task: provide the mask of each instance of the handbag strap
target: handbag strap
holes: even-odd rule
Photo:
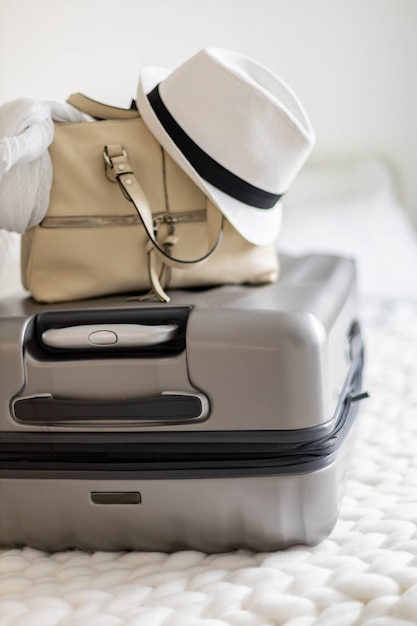
[[[223,217],[217,209],[213,212],[217,218],[215,227],[211,231],[211,235],[207,252],[199,258],[191,260],[179,259],[171,256],[161,247],[155,237],[152,214],[146,197],[134,174],[129,162],[126,150],[119,144],[113,144],[104,147],[104,155],[107,177],[114,182],[118,182],[124,194],[134,205],[142,222],[148,237],[163,261],[172,267],[181,268],[195,266],[207,260],[219,245],[223,230]],[[88,97],[80,92],[70,95],[66,102],[97,119],[134,119],[140,117],[137,109],[124,109],[103,104]]]
[[[78,92],[68,97],[67,102],[81,111],[99,120],[115,119],[120,120],[125,120],[134,119],[140,117],[138,110],[135,108],[128,109],[116,107],[104,104],[88,97],[83,94]]]
[[[206,212],[210,218],[208,244],[208,250],[198,258],[192,259],[182,259],[173,256],[168,252],[176,242],[177,238],[172,234],[167,236],[162,245],[157,241],[155,233],[152,213],[146,196],[135,175],[129,162],[127,153],[121,144],[113,144],[105,146],[103,154],[107,178],[113,182],[117,182],[126,198],[133,203],[139,216],[149,240],[147,245],[149,278],[154,292],[161,301],[169,302],[169,298],[162,287],[153,262],[154,254],[167,266],[182,269],[194,267],[205,262],[214,252],[220,243],[223,233],[224,218],[220,211],[206,198],[207,206],[211,205],[214,210]]]
[[[213,211],[207,211],[208,219],[210,216],[208,250],[199,258],[190,260],[173,257],[169,252],[178,239],[172,234],[168,234],[161,246],[157,240],[154,229],[153,217],[146,196],[136,178],[128,160],[128,155],[122,145],[118,144],[104,146],[105,169],[107,178],[113,182],[118,182],[121,189],[127,199],[133,203],[143,225],[149,241],[147,246],[149,279],[154,293],[162,301],[168,302],[169,298],[161,285],[161,277],[168,272],[158,273],[155,267],[155,255],[163,262],[163,267],[181,268],[194,267],[205,262],[214,252],[222,239],[224,218],[219,210],[206,197],[207,209],[211,205]],[[79,92],[68,97],[67,103],[99,120],[131,120],[141,118],[133,100],[131,109],[125,109],[104,104],[88,97]]]
[[[221,241],[223,230],[223,217],[220,211],[213,206],[215,210],[210,213],[213,222],[209,232],[208,250],[201,256],[195,259],[180,259],[167,253],[157,240],[154,231],[153,218],[147,198],[135,176],[129,162],[126,150],[119,144],[105,145],[104,156],[107,176],[114,182],[118,182],[126,198],[134,204],[151,244],[163,262],[174,268],[180,268],[193,267],[206,261],[214,252]]]

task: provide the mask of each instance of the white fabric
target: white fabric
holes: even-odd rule
[[[22,288],[20,274],[20,237],[19,233],[0,230],[0,299],[22,292]]]
[[[256,554],[244,551],[210,555],[192,551],[173,553],[87,553],[72,551],[49,555],[32,549],[3,550],[0,554],[0,626],[415,626],[417,621],[417,433],[415,409],[417,401],[417,301],[368,303],[363,313],[367,351],[365,384],[372,398],[362,401],[358,435],[338,523],[328,539],[314,547],[299,546],[283,551]]]
[[[159,121],[146,96],[158,84],[162,101],[177,123],[194,143],[224,168],[255,187],[276,194],[286,193],[314,145],[315,136],[309,120],[298,98],[282,80],[257,63],[232,51],[214,48],[209,48],[200,51],[173,71],[152,67],[145,68],[141,71],[137,95],[138,109],[151,132],[172,157],[223,213],[244,238],[255,244],[266,244],[274,241],[279,231],[281,220],[281,203],[270,209],[257,209],[222,192],[214,185],[204,180],[171,139]]]
[[[342,160],[319,164],[309,163],[300,174],[285,203],[282,229],[277,242],[279,251],[294,255],[312,253],[339,254],[355,258],[357,266],[359,289],[361,294],[399,298],[411,297],[417,294],[417,232],[397,196],[392,174],[384,161],[377,159],[363,159]]]
[[[66,103],[40,101],[24,98],[4,103],[0,108],[0,229],[22,233],[42,220],[47,211],[52,177],[52,168],[48,148],[53,139],[53,121],[66,122],[88,121],[92,119]]]

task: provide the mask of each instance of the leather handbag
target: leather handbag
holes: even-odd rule
[[[42,222],[22,235],[21,263],[23,284],[38,302],[57,302],[124,293],[142,293],[142,297],[155,296],[162,301],[170,301],[166,288],[206,287],[222,284],[264,284],[278,279],[278,259],[274,244],[258,246],[248,242],[236,231],[218,209],[190,179],[154,138],[135,109],[121,109],[105,105],[76,93],[67,101],[92,116],[95,121],[75,123],[54,123],[54,139],[49,150],[53,168],[53,178],[48,211]]]

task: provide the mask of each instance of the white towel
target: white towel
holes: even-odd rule
[[[0,229],[21,233],[41,222],[47,211],[52,180],[52,166],[48,150],[53,138],[53,121],[68,122],[93,121],[91,117],[79,111],[67,103],[39,101],[23,98],[3,104],[0,108]]]

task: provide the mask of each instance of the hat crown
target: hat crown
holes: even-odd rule
[[[288,86],[280,79],[261,65],[235,52],[218,48],[207,48],[194,55],[165,78],[159,86],[159,92],[162,100],[172,116],[190,138],[212,158],[232,173],[253,185],[274,193],[285,192],[308,155],[314,143],[314,132],[301,104]]]
[[[142,69],[137,94],[137,105],[144,121],[162,146],[245,239],[256,245],[267,245],[275,240],[280,228],[282,212],[280,197],[287,191],[314,145],[314,132],[302,106],[293,92],[281,79],[259,64],[235,52],[219,48],[207,48],[199,52],[172,71],[163,68],[149,67]]]

